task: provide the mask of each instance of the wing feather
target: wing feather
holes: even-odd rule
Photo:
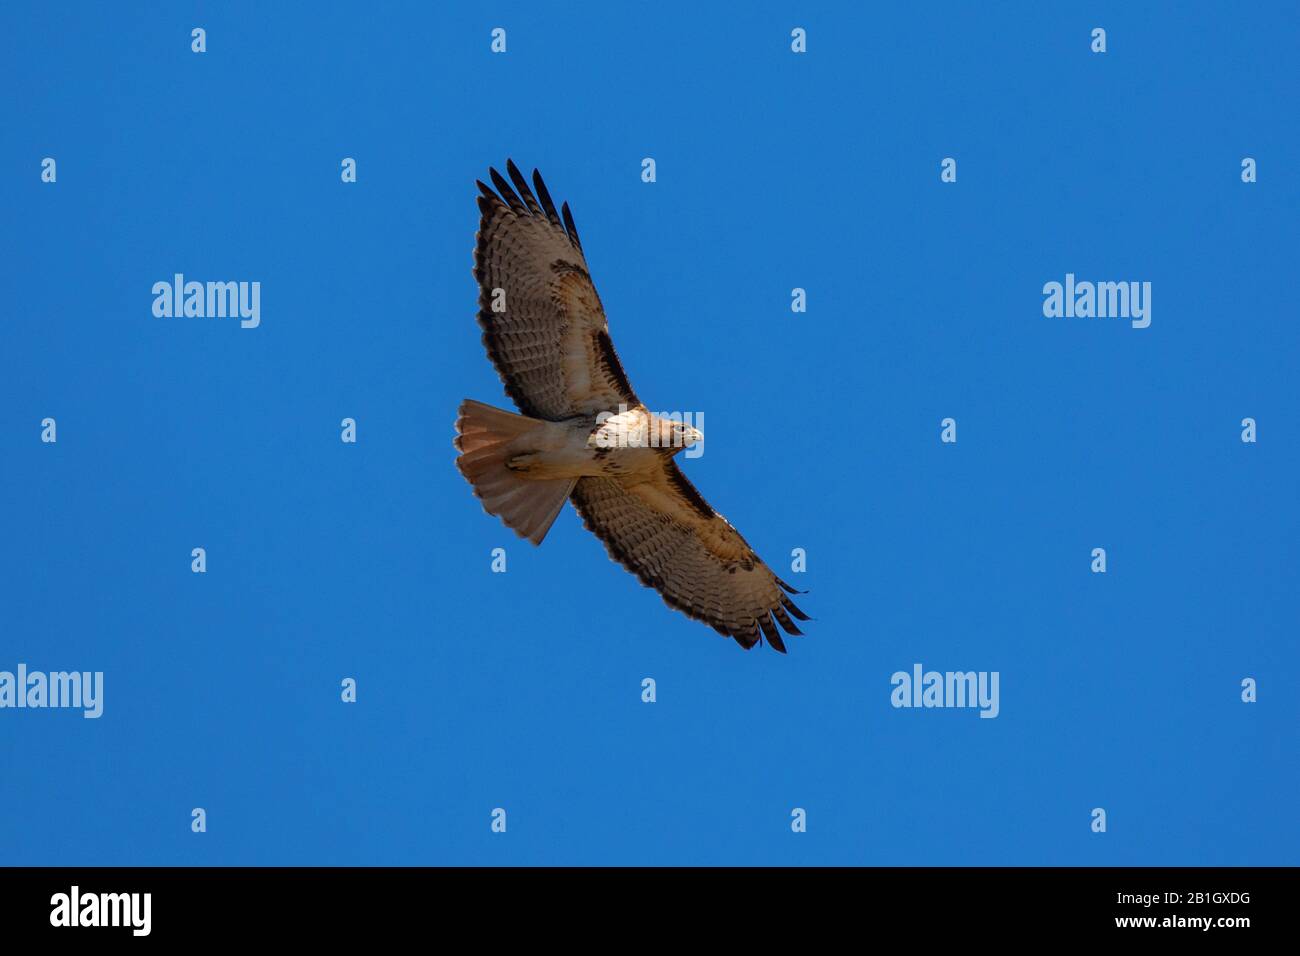
[[[544,215],[542,210],[531,190],[526,180],[512,160],[507,159],[507,171],[518,195],[522,198],[530,214],[536,216]]]
[[[553,201],[538,171],[534,169],[533,180],[537,193],[546,215],[551,224],[558,228],[563,228],[561,221]]]
[[[503,197],[513,211],[524,214],[528,213],[527,207],[513,190],[510,185],[495,168],[490,168],[489,173],[495,187],[500,196]]]
[[[567,200],[562,206],[561,211],[565,228],[572,243],[581,251],[582,249],[581,243]]]
[[[667,604],[749,648],[765,637],[774,648],[784,652],[785,646],[774,619],[790,634],[800,634],[786,611],[806,619],[785,594],[776,576],[725,518],[712,509],[671,459],[666,459],[661,476],[652,481],[628,483],[609,478],[587,477],[579,479],[570,497],[586,527],[602,539],[611,557],[637,576],[644,585],[657,589]]]
[[[539,173],[533,170],[534,195],[521,171],[510,160],[506,165],[509,180],[495,169],[488,170],[494,188],[478,181],[481,218],[475,249],[475,276],[480,288],[478,321],[483,330],[483,343],[509,395],[523,414],[552,421],[616,410],[621,405],[640,407],[612,343],[602,305],[589,273],[568,203],[559,215]]]

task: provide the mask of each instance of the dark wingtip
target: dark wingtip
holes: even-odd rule
[[[797,636],[802,636],[803,632],[797,627],[786,612],[784,607],[778,605],[772,609],[772,614],[784,630],[789,634]]]
[[[573,245],[581,251],[582,249],[580,238],[572,217],[567,200],[562,206],[562,216],[565,228]]]
[[[503,176],[494,168],[489,168],[490,177],[498,192],[508,205],[517,212],[526,212],[526,206]]]
[[[536,216],[544,213],[529,186],[527,180],[512,160],[507,159],[507,172],[517,192],[526,205],[530,214]]]
[[[553,202],[539,171],[535,168],[533,172],[533,184],[547,219],[556,227],[563,227]]]
[[[793,603],[786,595],[781,595],[781,605],[799,620],[807,621],[812,619]]]
[[[764,613],[757,621],[769,645],[782,654],[786,653],[786,649],[778,629],[770,613]]]

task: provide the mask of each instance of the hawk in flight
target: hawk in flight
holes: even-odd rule
[[[460,405],[456,428],[457,466],[485,507],[519,535],[539,545],[565,503],[571,501],[588,529],[604,542],[610,556],[663,596],[667,604],[749,648],[765,638],[775,650],[786,651],[781,632],[801,634],[792,619],[809,620],[787,594],[800,593],[775,575],[731,524],[712,508],[676,465],[675,454],[704,437],[692,426],[652,413],[635,395],[615,350],[567,202],[558,212],[538,171],[533,171],[532,186],[511,160],[506,162],[509,180],[491,168],[492,188],[478,181],[481,218],[476,243],[474,273],[480,288],[478,319],[486,349],[520,415],[468,399]]]

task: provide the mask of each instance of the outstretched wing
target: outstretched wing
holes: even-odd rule
[[[801,634],[791,618],[808,619],[785,593],[800,593],[778,578],[723,516],[713,510],[671,459],[667,459],[657,480],[626,486],[616,479],[589,477],[579,479],[570,497],[588,529],[603,540],[610,555],[647,585],[658,590],[668,605],[706,623],[748,650],[764,636],[775,650],[786,651],[777,622],[788,634]]]
[[[587,269],[580,241],[567,202],[559,215],[538,171],[532,173],[536,194],[511,160],[506,167],[514,187],[493,168],[489,172],[496,191],[479,181],[481,218],[475,252],[475,275],[480,287],[478,320],[483,330],[483,343],[510,396],[523,414],[549,421],[639,405],[613,347],[602,306]]]

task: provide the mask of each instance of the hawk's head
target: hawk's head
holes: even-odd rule
[[[672,417],[652,416],[651,429],[655,440],[651,443],[671,456],[690,446],[703,441],[704,436],[701,431],[689,424],[670,418]]]

